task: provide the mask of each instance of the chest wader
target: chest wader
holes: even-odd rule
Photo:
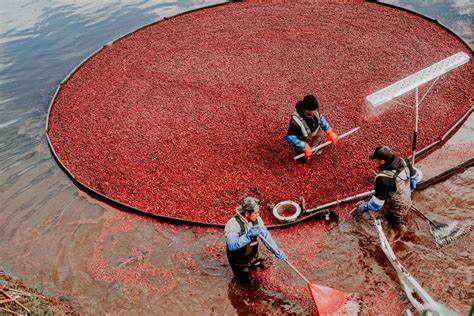
[[[321,142],[320,129],[321,131],[319,112],[316,116],[318,124],[318,126],[314,132],[311,132],[311,131],[308,125],[304,119],[297,111],[296,111],[292,113],[292,117],[296,123],[300,128],[302,132],[303,138],[302,140],[309,144],[311,147],[318,146]],[[300,154],[304,151],[302,151],[295,148],[294,149],[295,154]]]
[[[392,228],[398,229],[402,225],[406,224],[406,216],[412,205],[411,196],[409,170],[405,162],[404,162],[404,168],[398,171],[394,170],[385,170],[379,173],[377,176],[383,176],[392,178],[395,182],[396,191],[389,193],[384,205],[386,213],[388,225]]]
[[[250,270],[254,270],[260,263],[258,256],[258,239],[254,238],[250,243],[243,247],[234,251],[230,251],[226,246],[227,252],[227,257],[230,265],[235,276],[240,282],[245,283],[250,283]],[[239,237],[245,234],[245,225],[239,217],[235,216],[236,219],[240,226],[240,230]],[[259,221],[255,221],[251,223],[256,226]]]

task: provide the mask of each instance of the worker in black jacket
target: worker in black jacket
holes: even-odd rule
[[[375,193],[368,202],[363,201],[359,205],[359,211],[363,213],[369,211],[378,211],[384,208],[388,225],[393,229],[400,229],[402,224],[405,224],[405,217],[412,204],[411,197],[411,193],[415,188],[417,183],[422,177],[420,169],[413,168],[409,160],[400,158],[393,154],[390,148],[382,145],[377,147],[373,153],[369,154],[369,159],[376,159],[380,161],[379,170],[375,178]]]
[[[323,115],[319,111],[319,103],[314,95],[307,95],[302,100],[297,102],[295,109],[291,116],[287,134],[285,138],[288,143],[294,148],[294,152],[298,154],[304,153],[304,158],[307,162],[313,154],[312,147],[319,145],[321,141],[321,137],[320,134],[321,130],[325,132],[326,138],[334,144],[338,142],[339,137],[333,130]]]

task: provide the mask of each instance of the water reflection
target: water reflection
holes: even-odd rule
[[[147,23],[194,8],[225,2],[216,0],[150,1],[125,1],[119,2],[111,0],[94,1],[86,0],[62,1],[2,1],[0,8],[0,175],[0,188],[5,192],[19,181],[29,182],[29,177],[35,177],[32,167],[39,168],[47,161],[50,169],[53,162],[46,145],[44,130],[49,103],[58,85],[72,69],[89,55],[103,45]],[[3,194],[0,204],[4,205],[19,195]]]
[[[80,15],[85,19],[97,22],[103,19],[107,19],[125,10],[145,13],[156,18],[167,16],[204,5],[209,5],[223,2],[221,1],[192,0],[170,1],[129,0],[118,2],[114,0],[100,0],[96,1],[86,0],[74,0],[48,1],[47,5],[45,1],[35,0],[3,0],[0,9],[0,33],[7,34],[6,38],[2,38],[3,42],[11,40],[17,40],[21,39],[22,33],[34,28],[36,26],[55,18],[72,21],[68,13]]]
[[[240,284],[234,277],[229,283],[227,293],[229,300],[238,315],[298,315],[302,314],[303,310],[297,306],[293,306],[285,301],[284,297],[279,297],[274,294],[270,295],[260,284],[244,285]]]
[[[88,55],[106,43],[134,29],[163,17],[173,15],[194,8],[225,2],[214,0],[150,1],[128,1],[120,2],[109,0],[95,1],[85,0],[77,1],[70,0],[66,1],[3,1],[0,13],[0,80],[2,84],[0,90],[0,104],[6,102],[15,108],[31,108],[31,103],[40,101],[40,111],[47,111],[48,102],[55,88],[71,69]]]
[[[472,27],[472,10],[473,8],[471,0],[454,0],[450,1],[442,0],[418,1],[408,0],[383,0],[379,2],[391,4],[414,11],[438,20],[442,24],[446,26],[460,36],[470,45],[471,49],[473,48]]]

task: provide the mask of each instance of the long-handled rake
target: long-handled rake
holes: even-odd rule
[[[437,223],[431,220],[427,217],[419,210],[413,205],[412,208],[416,214],[427,221],[430,225],[430,231],[434,238],[436,244],[438,248],[440,248],[462,237],[470,232],[470,228],[466,225],[458,225],[457,221],[447,224]]]
[[[397,258],[391,246],[384,233],[381,222],[380,220],[375,218],[375,214],[369,213],[372,218],[380,240],[380,247],[390,262],[397,273],[399,280],[402,285],[408,299],[411,303],[421,315],[433,315],[454,316],[459,315],[447,307],[433,299],[401,263]],[[406,315],[412,315],[411,311],[410,313],[403,313]]]
[[[328,141],[324,143],[317,146],[315,146],[311,148],[313,153],[314,153],[323,148],[333,143],[330,141]],[[360,129],[360,127],[356,127],[344,133],[340,135],[339,134],[339,139],[345,138],[346,137],[350,135]],[[304,157],[304,154],[300,154],[298,155],[293,157],[293,158],[295,161]]]
[[[347,315],[352,310],[358,310],[358,303],[351,301],[351,294],[327,287],[318,285],[312,283],[295,267],[287,260],[285,260],[289,267],[303,279],[307,285],[314,303],[319,315],[335,315],[333,314]],[[269,246],[269,247],[274,254],[279,253],[263,236],[259,234],[259,240]],[[248,221],[238,212],[236,213],[242,221],[250,228],[251,227]]]

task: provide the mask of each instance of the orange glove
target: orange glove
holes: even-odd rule
[[[304,157],[308,160],[310,159],[313,154],[312,149],[309,145],[310,144],[306,144],[306,145],[303,151],[304,151]]]
[[[331,141],[335,146],[339,140],[339,136],[331,129],[326,132],[326,138]]]

